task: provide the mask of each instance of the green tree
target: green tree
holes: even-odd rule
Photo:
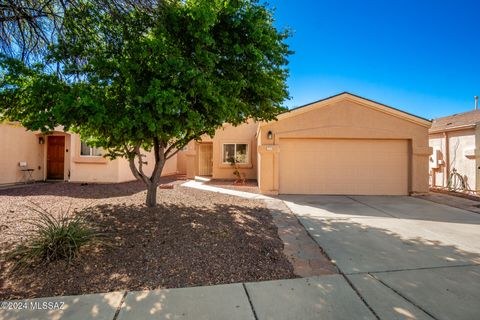
[[[47,72],[41,65],[28,68],[17,60],[5,58],[1,60],[3,73],[1,78],[0,107],[4,118],[19,121],[29,129],[48,131],[59,125],[90,138],[90,143],[105,148],[110,158],[123,157],[128,158],[133,175],[147,185],[147,206],[155,206],[157,189],[164,163],[190,141],[199,139],[204,134],[212,135],[223,123],[240,124],[249,119],[260,121],[274,119],[277,114],[283,111],[281,104],[288,96],[286,85],[288,56],[290,52],[285,42],[288,34],[277,30],[273,25],[273,16],[269,8],[252,0],[188,0],[184,1],[163,1],[154,13],[137,10],[121,11],[101,10],[92,2],[85,2],[80,6],[66,10],[63,35],[52,49],[50,59],[60,63],[64,77],[60,78]],[[153,173],[148,177],[143,170],[142,150],[153,151],[155,158]]]
[[[59,36],[61,37],[63,30],[63,25],[65,13],[69,8],[82,6],[87,0],[4,0],[0,2],[0,52],[1,52],[11,57],[15,57],[27,63],[32,63],[36,62],[43,57],[46,52],[49,45],[55,44]],[[94,0],[95,6],[100,10],[107,12],[127,12],[133,9],[141,11],[145,13],[152,13],[158,8],[159,0]]]

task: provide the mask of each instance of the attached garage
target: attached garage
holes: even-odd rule
[[[280,170],[279,193],[284,194],[334,194],[373,195],[377,194],[408,195],[408,140],[352,139],[286,139],[280,139]],[[291,170],[291,168],[302,168],[299,170]]]
[[[342,94],[295,109],[280,115],[276,121],[261,124],[258,133],[258,178],[260,191],[265,194],[335,194],[358,195],[403,195],[428,192],[428,163],[431,150],[428,145],[428,130],[431,125],[430,121],[372,101],[347,93]]]

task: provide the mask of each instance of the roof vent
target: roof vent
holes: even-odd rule
[[[452,125],[452,122],[450,122],[445,125],[449,126],[447,125]]]
[[[478,110],[478,96],[474,96],[475,102],[475,110]]]

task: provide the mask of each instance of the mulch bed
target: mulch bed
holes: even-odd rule
[[[137,182],[107,185],[84,185],[67,183],[35,185],[27,187],[0,191],[0,253],[8,252],[24,237],[29,227],[23,220],[35,216],[25,207],[33,202],[56,213],[71,207],[71,212],[84,215],[99,231],[106,232],[112,245],[101,244],[84,250],[70,265],[63,261],[12,272],[13,263],[2,258],[0,262],[0,299],[18,299],[62,295],[72,295],[120,290],[139,290],[161,288],[169,288],[291,278],[295,277],[292,266],[282,252],[283,246],[269,212],[261,202],[181,187],[176,181],[162,181],[176,184],[174,189],[159,190],[157,208],[147,208],[144,204],[146,193],[141,183]]]

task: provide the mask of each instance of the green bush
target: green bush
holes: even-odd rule
[[[61,260],[66,260],[70,263],[79,253],[81,248],[91,244],[99,238],[100,234],[93,229],[88,224],[81,216],[77,215],[73,217],[68,217],[68,211],[57,217],[45,210],[39,207],[38,208],[30,207],[36,213],[36,217],[27,222],[34,227],[27,235],[26,241],[15,248],[8,256],[16,262],[17,267],[22,266],[30,266],[36,264],[48,263],[52,261]]]

